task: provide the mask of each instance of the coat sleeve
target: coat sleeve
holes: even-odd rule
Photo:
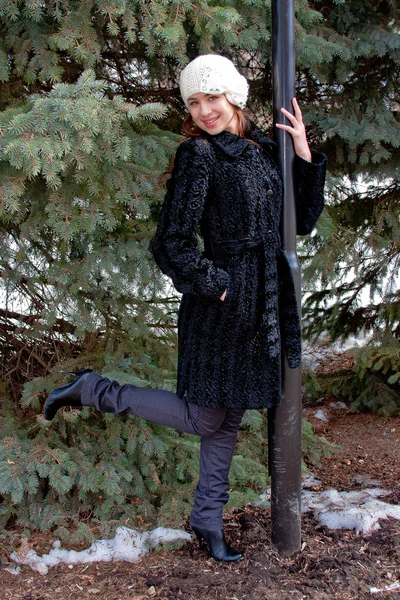
[[[296,209],[297,223],[297,234],[302,235],[309,234],[316,224],[324,206],[324,188],[327,160],[324,154],[312,150],[312,162],[307,161],[295,154],[294,165],[294,178]]]
[[[152,243],[152,249],[155,260],[162,271],[171,278],[176,289],[182,293],[188,293],[218,299],[228,287],[230,279],[228,272],[215,266],[212,260],[205,258],[199,250],[196,236],[205,207],[212,174],[212,159],[206,147],[207,142],[200,139],[193,139],[183,142],[178,148],[171,178],[167,183],[167,189],[155,237]]]

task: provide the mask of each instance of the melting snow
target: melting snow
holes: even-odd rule
[[[330,402],[329,406],[335,409],[339,409],[342,410],[347,409],[347,405],[344,402],[338,401],[334,402]]]
[[[328,417],[324,409],[319,409],[315,412],[314,417],[325,422],[328,422]]]
[[[379,520],[391,517],[400,520],[400,506],[386,503],[379,499],[391,492],[377,488],[365,489],[361,491],[341,492],[331,489],[322,492],[312,491],[322,483],[310,474],[303,479],[302,512],[313,511],[316,520],[329,529],[349,529],[358,532],[367,533],[380,529]],[[47,574],[49,567],[63,562],[69,564],[123,560],[135,562],[150,549],[165,542],[180,540],[189,542],[192,538],[188,532],[159,527],[150,532],[141,532],[123,527],[118,527],[114,539],[96,541],[87,549],[80,552],[61,549],[60,541],[55,541],[49,553],[39,557],[27,541],[23,541],[18,551],[11,554],[10,558],[16,563],[27,565],[42,574]],[[270,489],[260,497],[264,502],[270,498]],[[14,574],[19,574],[19,567],[6,569]]]
[[[135,562],[150,549],[163,543],[181,540],[189,542],[192,538],[190,534],[182,530],[176,530],[159,527],[150,532],[140,532],[120,526],[116,531],[115,539],[96,541],[87,549],[80,552],[72,550],[68,551],[60,548],[61,544],[58,540],[54,542],[52,551],[39,557],[27,542],[23,542],[19,550],[10,555],[11,560],[20,564],[28,565],[34,570],[46,575],[49,567],[62,563],[70,564],[125,560],[131,562]]]
[[[339,492],[333,489],[322,492],[302,491],[302,513],[313,509],[315,518],[323,525],[331,529],[349,529],[358,532],[367,533],[380,529],[379,520],[391,517],[400,520],[400,506],[386,503],[376,498],[389,494],[390,492],[376,488],[354,492]]]
[[[378,499],[389,494],[389,491],[376,488],[371,488],[356,492],[341,492],[331,489],[321,492],[311,491],[323,484],[317,479],[313,475],[309,474],[303,477],[301,501],[302,512],[313,511],[315,519],[320,523],[330,529],[349,529],[358,532],[367,533],[380,529],[379,520],[390,518],[400,519],[400,506],[386,503]],[[260,497],[258,505],[269,506],[271,498],[271,491],[269,487]],[[365,481],[375,484],[380,483],[375,480],[365,477]]]

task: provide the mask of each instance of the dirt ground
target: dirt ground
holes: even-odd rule
[[[367,535],[342,530],[330,531],[319,525],[310,512],[302,517],[302,551],[289,558],[279,556],[270,542],[270,510],[247,506],[226,516],[225,531],[231,544],[243,550],[246,557],[238,563],[222,564],[210,559],[194,542],[172,551],[159,551],[146,555],[137,563],[100,563],[88,565],[61,565],[50,569],[48,575],[43,576],[24,566],[19,577],[0,570],[0,600],[87,600],[97,598],[108,600],[167,600],[361,600],[369,598],[400,600],[400,589],[370,593],[370,588],[375,587],[380,590],[400,580],[400,521],[381,521],[381,529]],[[323,459],[320,467],[312,466],[312,473],[322,481],[319,489],[356,490],[371,486],[369,479],[379,480],[382,487],[393,491],[384,501],[400,504],[400,418],[383,419],[369,414],[351,414],[346,410],[327,407],[328,422],[315,419],[315,407],[305,410],[316,432],[341,447],[330,457]]]

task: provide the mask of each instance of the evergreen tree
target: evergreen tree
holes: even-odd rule
[[[327,14],[326,24],[347,40],[347,52],[325,67],[325,76],[321,81],[321,93],[320,112],[313,111],[313,119],[324,136],[324,145],[330,159],[329,203],[315,236],[304,243],[306,290],[310,291],[304,305],[305,334],[315,340],[322,332],[332,340],[345,340],[361,334],[366,340],[364,347],[354,352],[354,367],[345,373],[321,376],[312,392],[317,395],[326,390],[351,399],[354,411],[364,406],[382,413],[400,412],[400,282],[398,277],[400,260],[400,189],[399,62],[400,58],[399,9],[396,2],[360,3],[351,1],[339,4]]]
[[[178,141],[183,114],[177,83],[178,69],[200,52],[221,52],[234,60],[250,81],[250,106],[257,121],[271,132],[270,2],[199,0],[186,6],[175,0],[138,3],[132,0],[43,2],[36,0],[0,0],[0,169],[1,285],[0,326],[2,366],[2,390],[0,487],[5,501],[0,507],[3,523],[15,515],[25,526],[60,527],[63,515],[92,515],[100,519],[124,518],[147,524],[162,506],[178,521],[187,510],[195,475],[196,439],[138,421],[66,411],[51,424],[44,424],[39,412],[46,393],[63,380],[57,370],[91,366],[123,382],[174,389],[177,294],[154,266],[149,249],[164,189],[158,177],[165,172]],[[399,296],[397,276],[399,249],[399,96],[399,10],[395,1],[367,2],[323,0],[296,2],[296,39],[298,92],[312,144],[328,154],[330,170],[328,206],[315,235],[302,243],[301,251],[305,269],[305,334],[314,337],[325,331],[334,339],[367,330],[374,333],[370,349],[360,357],[347,381],[358,407],[355,379],[384,392],[394,407],[398,406],[399,356]],[[265,484],[265,421],[251,412],[243,429],[232,477],[242,491]],[[359,302],[366,287],[371,291],[370,305],[363,310]]]

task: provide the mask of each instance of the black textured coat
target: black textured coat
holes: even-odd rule
[[[301,335],[293,282],[287,262],[281,250],[280,227],[282,208],[282,181],[274,159],[274,143],[253,125],[247,137],[256,142],[258,146],[228,131],[187,140],[179,146],[152,248],[157,263],[164,273],[171,277],[177,290],[183,293],[178,320],[179,353],[178,360],[178,395],[202,406],[252,409],[269,407],[279,404],[281,384],[281,337],[291,367],[299,366],[301,354]],[[313,163],[295,156],[295,182],[298,234],[310,233],[322,211],[326,161],[323,155],[313,152]],[[199,251],[196,234],[199,229],[204,242],[204,252]],[[219,300],[225,289],[229,290],[224,301]]]

